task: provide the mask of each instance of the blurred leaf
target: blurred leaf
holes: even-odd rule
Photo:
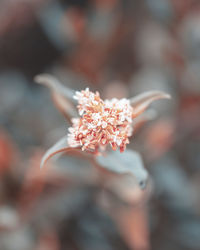
[[[17,226],[19,222],[19,217],[16,210],[15,211],[12,207],[6,206],[1,206],[0,209],[0,230],[11,230],[17,227]]]
[[[146,210],[145,207],[140,206],[138,207],[134,207],[134,209],[131,207],[128,209],[123,210],[119,212],[117,216],[115,214],[115,221],[116,221],[121,233],[129,246],[131,250],[137,249],[146,250],[150,249],[149,235],[148,222],[148,215]]]
[[[74,150],[76,150],[76,148],[72,148],[68,146],[67,140],[67,136],[66,136],[62,138],[55,144],[49,149],[47,151],[44,156],[43,156],[41,161],[40,168],[42,168],[49,159],[55,155],[59,153],[66,152]]]
[[[53,100],[56,106],[63,115],[70,121],[71,119],[71,117],[73,117],[77,116],[77,111],[75,105],[76,105],[76,101],[73,98],[75,91],[61,84],[57,79],[50,75],[46,74],[42,74],[35,77],[35,81],[40,84],[42,84],[50,88],[52,93]]]
[[[45,85],[51,89],[51,90],[56,92],[60,94],[70,100],[74,103],[76,101],[73,99],[73,95],[76,93],[74,91],[67,87],[62,85],[56,78],[48,74],[40,74],[42,75],[37,75],[35,78],[35,80],[37,83]]]
[[[145,189],[141,189],[136,180],[135,176],[128,174],[121,174],[109,179],[106,184],[105,187],[119,198],[119,199],[127,204],[134,206],[140,205],[146,203],[150,196],[152,192],[152,185],[151,181],[148,180],[148,182]]]
[[[141,188],[145,187],[147,182],[148,174],[143,165],[143,164],[142,160],[140,156],[137,152],[130,150],[127,149],[125,152],[121,153],[118,151],[111,151],[105,156],[97,156],[96,160],[99,165],[107,169],[116,173],[122,174],[129,173],[133,175],[136,179]]]
[[[16,164],[18,159],[18,152],[17,148],[7,132],[0,128],[0,176],[6,171]]]
[[[135,117],[143,112],[153,101],[161,99],[169,99],[171,98],[170,95],[165,93],[161,91],[148,91],[138,95],[137,96],[130,99],[131,104],[134,110],[133,112],[133,116]]]
[[[61,95],[55,92],[52,95],[53,100],[55,105],[57,108],[70,123],[71,123],[71,118],[74,117],[78,116],[78,114],[75,108],[74,109],[74,105],[71,103],[65,98]]]
[[[157,115],[156,111],[152,109],[148,109],[150,110],[143,111],[145,112],[143,113],[139,116],[134,118],[132,123],[134,130],[134,131],[130,138],[132,138],[135,134],[146,122],[151,121],[155,119]]]

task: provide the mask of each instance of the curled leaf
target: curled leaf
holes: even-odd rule
[[[130,150],[127,149],[125,152],[121,153],[119,151],[115,151],[107,152],[109,153],[105,156],[97,156],[96,160],[97,162],[100,166],[105,168],[110,171],[120,174],[132,174],[136,179],[141,188],[145,187],[147,182],[148,174],[143,165],[143,164],[142,160],[140,156],[137,152]]]
[[[37,83],[42,84],[48,87],[54,92],[54,91],[59,94],[63,96],[69,100],[73,103],[76,103],[73,97],[75,93],[75,91],[63,85],[54,77],[48,74],[40,74],[42,75],[37,75],[34,79]]]
[[[127,174],[120,174],[122,175],[118,175],[111,179],[106,183],[105,187],[123,201],[133,205],[133,204],[137,205],[147,201],[150,196],[152,189],[151,181],[148,180],[148,183],[145,189],[146,190],[142,190],[138,184],[135,177],[133,175]]]
[[[137,96],[130,99],[131,104],[134,110],[133,111],[133,116],[135,117],[142,113],[153,101],[161,99],[169,99],[171,98],[170,95],[165,93],[166,92],[158,91],[148,91],[138,95]]]
[[[148,109],[150,110],[143,111],[145,112],[143,113],[139,116],[132,120],[134,121],[132,123],[134,128],[134,132],[131,137],[147,122],[155,119],[157,115],[156,111],[152,109]]]
[[[73,117],[77,117],[78,115],[77,111],[74,107],[74,105],[61,95],[55,92],[52,95],[53,100],[55,105],[57,108],[63,115],[68,121],[70,124],[71,122],[71,118]]]
[[[35,81],[40,84],[42,84],[50,88],[52,93],[52,97],[55,105],[58,109],[64,116],[69,122],[71,122],[71,118],[77,116],[77,111],[75,106],[76,102],[73,98],[75,91],[63,85],[54,77],[50,75],[46,74],[42,74],[35,77]]]
[[[71,150],[76,150],[76,148],[72,148],[68,146],[67,140],[67,136],[66,136],[62,138],[55,144],[49,149],[47,151],[42,158],[40,166],[40,168],[42,168],[50,158],[59,153],[73,151]]]

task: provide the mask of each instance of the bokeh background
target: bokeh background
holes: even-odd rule
[[[176,250],[200,250],[200,64],[200,0],[0,0],[0,250],[119,250],[131,249]],[[124,203],[111,197],[108,210],[102,208],[101,183],[92,181],[91,172],[88,163],[78,159],[61,159],[58,166],[51,166],[46,174],[39,172],[39,161],[44,151],[67,132],[68,124],[54,106],[48,89],[33,82],[34,75],[46,72],[53,74],[68,87],[79,90],[89,86],[91,90],[98,90],[103,98],[120,97],[131,97],[146,90],[158,89],[169,93],[173,98],[169,101],[157,101],[151,107],[154,119],[148,122],[138,129],[129,147],[140,152],[152,180],[152,190],[147,201],[139,206]],[[138,192],[134,197],[137,201]]]

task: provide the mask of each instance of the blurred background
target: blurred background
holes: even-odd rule
[[[200,0],[10,0],[0,0],[0,250],[124,250],[128,249],[155,250],[200,250],[200,63]],[[102,185],[96,178],[91,165],[81,159],[63,157],[57,164],[52,162],[47,173],[39,172],[39,162],[46,149],[67,133],[68,124],[54,106],[48,89],[38,85],[33,80],[34,76],[45,72],[53,74],[68,87],[79,90],[89,86],[91,90],[98,90],[103,98],[120,97],[130,97],[147,90],[157,89],[169,93],[173,98],[169,101],[156,101],[151,107],[157,111],[156,118],[140,127],[128,147],[140,152],[152,180],[152,190],[148,200],[137,206],[137,202],[140,198],[140,192],[132,193],[134,202],[129,204],[112,195],[102,196]]]

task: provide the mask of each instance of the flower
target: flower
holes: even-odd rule
[[[129,100],[125,98],[119,100],[115,98],[108,100],[103,101],[100,97],[98,92],[94,93],[88,90],[90,88],[85,88],[87,89],[81,91],[77,91],[74,97],[78,102],[78,109],[80,118],[72,118],[72,127],[69,128],[68,143],[70,147],[82,147],[82,150],[86,150],[98,152],[101,150],[105,150],[106,147],[109,143],[114,151],[119,147],[121,152],[125,151],[126,146],[129,142],[129,138],[132,134],[133,128],[132,124],[133,116],[133,109],[131,105]]]
[[[69,121],[73,124],[69,129],[69,133],[62,138],[46,151],[41,161],[41,169],[47,161],[55,155],[59,153],[75,151],[80,154],[88,155],[84,152],[80,152],[80,147],[84,151],[90,151],[94,153],[93,155],[97,156],[99,152],[104,150],[109,143],[114,151],[119,147],[121,152],[125,151],[126,146],[129,142],[129,138],[133,133],[133,128],[142,122],[152,119],[152,115],[149,116],[146,114],[141,115],[150,105],[154,101],[161,99],[169,99],[170,95],[158,90],[147,91],[129,99],[124,98],[119,100],[115,98],[108,100],[102,100],[98,92],[94,93],[87,88],[82,91],[77,91],[74,96],[74,90],[68,88],[60,83],[57,79],[50,75],[44,74],[36,76],[35,81],[40,84],[44,84],[51,89],[53,100],[56,106],[65,117]],[[80,117],[78,118],[71,118],[77,116],[76,99],[78,102],[78,109]],[[135,119],[137,117],[140,119]]]

